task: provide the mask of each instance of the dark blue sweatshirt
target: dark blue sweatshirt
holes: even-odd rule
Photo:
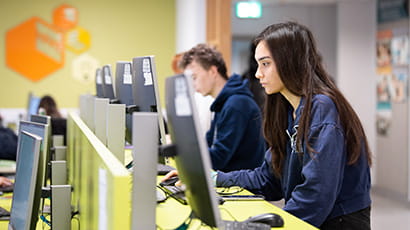
[[[229,79],[211,106],[210,111],[214,113],[210,128],[206,135],[207,141],[212,162],[213,169],[225,172],[242,169],[252,169],[260,166],[263,161],[265,149],[265,143],[261,129],[261,113],[259,108],[255,102],[247,84],[247,80],[243,81],[239,75],[232,75]]]
[[[296,111],[296,120],[292,117],[293,109],[288,110],[288,127],[287,131],[289,135],[287,146],[287,154],[284,165],[282,178],[278,178],[273,174],[270,151],[266,152],[264,162],[261,167],[254,170],[244,170],[227,173],[217,172],[217,186],[227,187],[235,185],[241,186],[255,193],[263,194],[269,200],[278,200],[284,198],[286,203],[284,209],[294,215],[318,227],[326,220],[360,210],[371,205],[370,192],[370,169],[364,151],[356,164],[347,166],[347,157],[345,141],[345,134],[341,125],[336,107],[332,100],[324,95],[317,95],[313,98],[312,111],[312,118],[308,138],[311,145],[316,152],[311,156],[306,150],[306,146],[302,146],[303,154],[298,154],[291,140],[295,138],[303,105],[303,97]]]

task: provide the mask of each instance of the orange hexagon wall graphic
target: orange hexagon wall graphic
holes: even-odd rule
[[[6,62],[7,66],[23,75],[31,80],[36,81],[40,80],[51,73],[62,67],[64,63],[64,38],[63,34],[56,26],[52,25],[37,17],[33,17],[6,32]]]
[[[6,65],[10,68],[21,74],[25,77],[33,81],[38,81],[60,68],[64,66],[65,52],[66,47],[70,51],[76,54],[80,54],[89,49],[91,37],[88,31],[77,25],[78,21],[78,14],[77,9],[67,4],[63,4],[53,10],[53,23],[51,24],[37,17],[33,17],[7,31],[6,36]]]
[[[53,24],[55,25],[63,31],[65,32],[72,29],[77,25],[78,21],[78,14],[76,8],[66,4],[64,4],[56,8],[53,12]]]

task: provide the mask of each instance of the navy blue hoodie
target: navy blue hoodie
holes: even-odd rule
[[[371,202],[370,195],[370,171],[364,149],[358,161],[353,165],[347,165],[347,157],[345,141],[345,134],[340,122],[336,106],[330,98],[324,95],[315,95],[312,102],[312,118],[308,138],[312,148],[316,151],[312,156],[306,151],[306,147],[302,144],[303,152],[301,156],[296,150],[294,143],[304,100],[302,99],[300,104],[296,111],[296,120],[292,118],[293,108],[288,109],[288,131],[287,153],[281,178],[275,177],[272,168],[272,160],[270,151],[267,151],[263,165],[255,170],[244,170],[227,173],[217,172],[217,186],[226,187],[235,185],[243,187],[255,193],[263,194],[269,200],[276,200],[285,199],[284,210],[318,227],[326,220],[339,216],[352,213],[370,206]]]
[[[253,99],[252,94],[248,86],[247,80],[243,81],[239,75],[233,75],[228,80],[224,87],[218,95],[210,108],[213,113],[213,117],[210,129],[206,134],[209,150],[211,157],[213,169],[225,172],[242,169],[252,169],[260,166],[263,161],[265,149],[265,143],[261,129],[262,129],[261,113],[259,108]]]

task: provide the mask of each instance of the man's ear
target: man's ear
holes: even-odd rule
[[[212,73],[212,76],[217,76],[218,75],[218,71],[216,66],[215,65],[211,65],[213,66],[210,66],[209,70],[208,70],[211,75]]]

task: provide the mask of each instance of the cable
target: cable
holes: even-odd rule
[[[49,220],[48,221],[44,215],[40,215],[40,219],[50,227],[51,227],[51,222]]]

